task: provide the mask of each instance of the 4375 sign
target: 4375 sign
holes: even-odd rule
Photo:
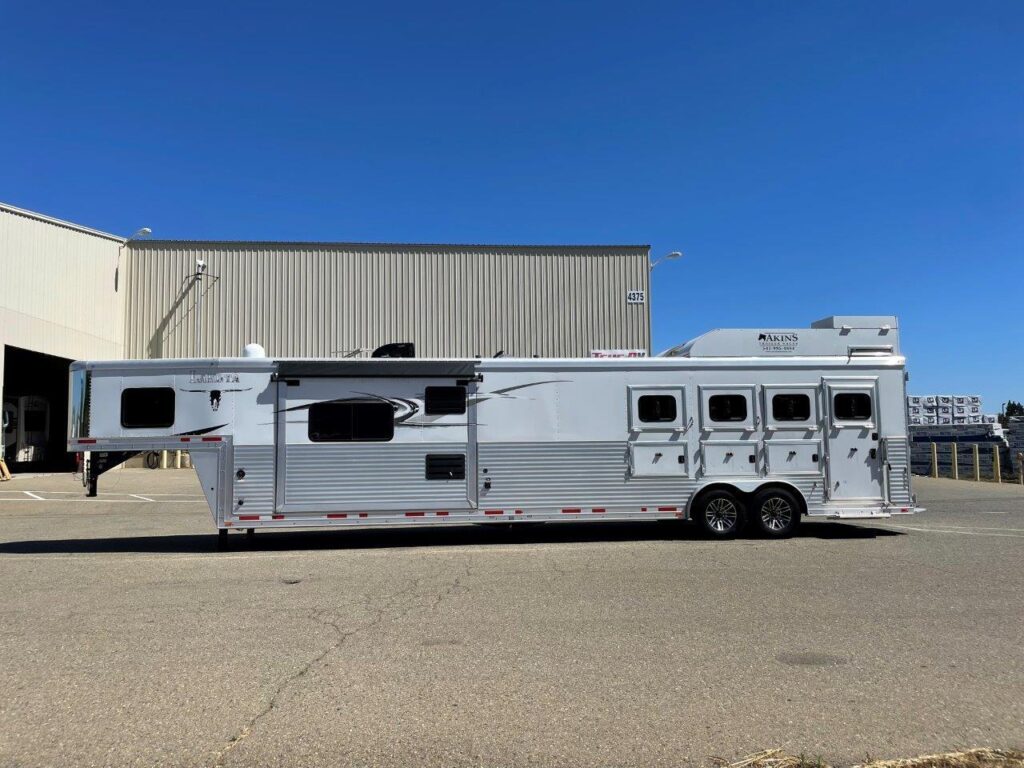
[[[646,301],[646,292],[643,290],[626,290],[626,304],[644,304]]]

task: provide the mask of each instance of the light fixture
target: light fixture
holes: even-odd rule
[[[666,260],[672,260],[680,258],[683,254],[679,251],[673,251],[668,253],[654,261],[649,263],[649,269],[653,270],[655,266]]]

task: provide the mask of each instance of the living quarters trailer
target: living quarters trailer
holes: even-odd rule
[[[69,450],[92,453],[94,474],[138,451],[188,449],[223,543],[229,529],[485,522],[693,519],[715,538],[736,535],[745,524],[768,538],[790,536],[803,515],[841,519],[880,518],[916,511],[911,485],[905,403],[905,369],[895,317],[830,317],[804,329],[714,330],[657,357],[625,359],[274,359],[261,356],[72,363]]]

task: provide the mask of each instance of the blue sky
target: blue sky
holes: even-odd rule
[[[181,238],[558,243],[651,243],[655,255],[679,248],[687,257],[655,270],[652,303],[656,351],[715,326],[803,326],[825,314],[899,314],[915,392],[980,392],[993,412],[1005,398],[1024,400],[1024,6],[1019,2],[750,2],[685,3],[327,3],[21,4],[0,4],[0,200],[117,233],[150,225],[156,237]]]

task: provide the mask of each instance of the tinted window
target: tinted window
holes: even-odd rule
[[[123,390],[121,398],[121,426],[127,428],[167,428],[173,426],[175,414],[175,396],[173,388],[163,387],[161,388],[132,388]]]
[[[638,398],[638,415],[641,422],[649,423],[656,422],[671,422],[676,420],[677,416],[676,398],[671,395],[644,395]]]
[[[425,388],[424,406],[426,414],[464,414],[466,410],[466,388],[462,386],[429,386]]]
[[[308,436],[312,442],[368,441],[387,441],[392,439],[394,432],[394,409],[390,403],[375,401],[365,402],[327,402],[313,404],[309,409]]]
[[[834,415],[836,420],[849,421],[866,421],[872,418],[872,407],[870,394],[858,392],[849,393],[839,393],[834,396]]]
[[[729,394],[727,395],[714,395],[709,398],[708,408],[711,421],[718,422],[741,422],[747,419],[747,404],[746,397],[742,395]]]
[[[805,394],[777,394],[772,397],[772,413],[774,421],[807,421],[810,417],[810,397]]]

